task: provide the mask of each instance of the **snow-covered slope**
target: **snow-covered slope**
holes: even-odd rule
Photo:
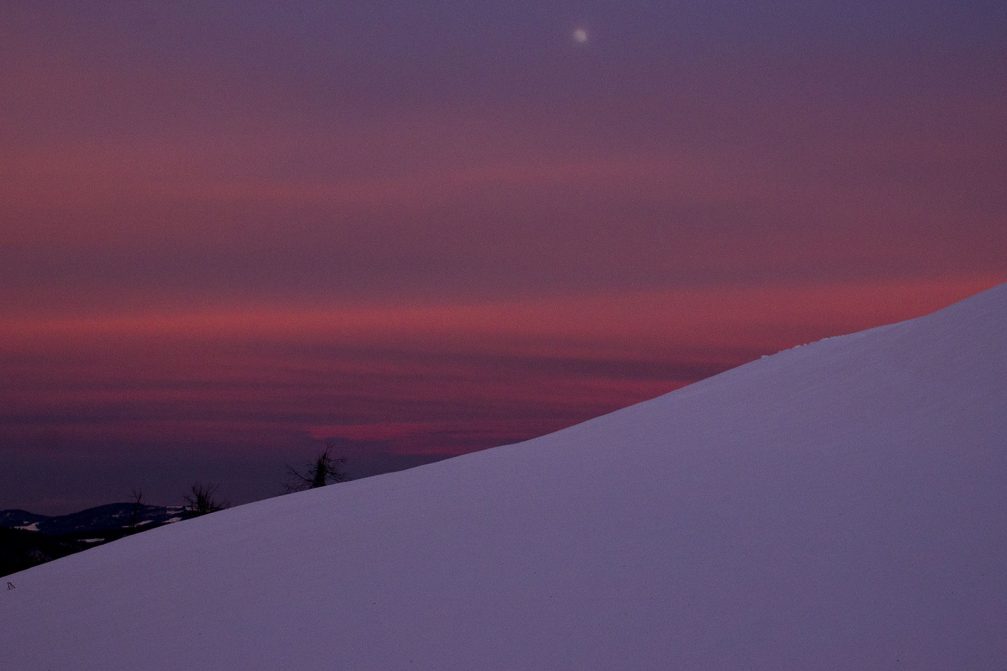
[[[542,438],[375,478],[255,503],[136,536],[14,575],[15,590],[0,591],[0,669],[382,669],[1003,669],[1007,654],[1007,284],[929,316],[786,351],[658,398]]]

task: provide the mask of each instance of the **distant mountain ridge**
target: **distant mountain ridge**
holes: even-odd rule
[[[183,506],[161,506],[131,503],[110,503],[69,514],[54,516],[41,515],[18,509],[0,510],[0,528],[17,529],[40,532],[49,535],[88,534],[104,534],[144,526],[158,526],[183,520],[191,516]]]
[[[16,509],[0,510],[0,576],[29,568],[85,550],[130,535],[187,519],[194,515],[182,506],[161,506],[131,503],[111,503],[65,515],[49,516]]]

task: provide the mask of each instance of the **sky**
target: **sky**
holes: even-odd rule
[[[3,3],[0,18],[0,507],[58,514],[129,497],[138,488],[151,503],[178,503],[192,482],[219,482],[221,495],[235,504],[281,493],[285,467],[306,463],[331,439],[357,478],[528,438],[655,396],[767,354],[815,339],[920,315],[1007,279],[1007,7],[1001,2],[874,1],[870,2],[458,2]]]

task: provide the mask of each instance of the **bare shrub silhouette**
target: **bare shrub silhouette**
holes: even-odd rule
[[[190,494],[185,496],[186,506],[187,510],[194,515],[202,515],[218,511],[226,508],[228,504],[216,499],[215,495],[218,485],[214,484],[210,484],[204,485],[200,483],[194,483],[190,489]]]
[[[351,479],[344,467],[347,460],[343,457],[335,457],[331,455],[335,448],[333,443],[329,442],[321,453],[303,470],[298,470],[288,466],[288,475],[291,481],[284,486],[287,491],[299,491],[347,481]]]

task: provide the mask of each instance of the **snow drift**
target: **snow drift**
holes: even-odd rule
[[[776,669],[1003,669],[1007,655],[1007,284],[932,315],[789,350],[655,399],[541,438],[401,472],[252,504],[145,533],[14,575],[15,590],[0,592],[0,668],[9,669]]]

